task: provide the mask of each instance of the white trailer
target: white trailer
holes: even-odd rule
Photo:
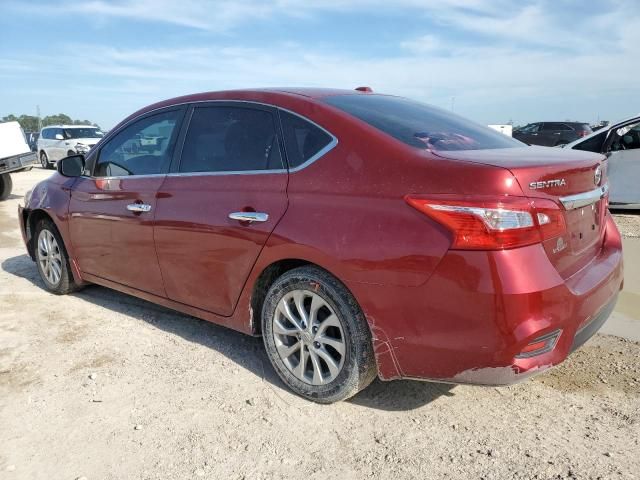
[[[23,170],[31,169],[33,165],[37,162],[36,154],[31,151],[22,128],[17,121],[0,123],[0,201],[6,199],[10,195],[12,188],[12,180],[9,173],[13,173]]]

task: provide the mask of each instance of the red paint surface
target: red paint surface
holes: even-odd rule
[[[557,201],[556,197],[593,189],[593,170],[604,158],[590,153],[557,149],[529,148],[436,154],[411,148],[321,102],[322,97],[340,92],[327,90],[209,92],[155,104],[135,114],[173,104],[227,99],[259,102],[286,108],[313,120],[337,136],[339,145],[319,160],[298,172],[253,175],[173,176],[118,180],[67,179],[56,174],[36,187],[26,207],[27,215],[45,211],[58,225],[74,265],[78,265],[77,277],[129,293],[247,333],[254,333],[260,312],[249,313],[256,280],[269,265],[288,258],[317,264],[335,275],[351,290],[369,322],[381,378],[408,377],[479,383],[508,383],[562,361],[568,354],[576,331],[613,299],[622,286],[622,252],[619,234],[602,201],[587,212],[567,212],[566,249],[554,254],[557,238],[520,248],[498,251],[450,250],[451,236],[447,229],[405,203],[405,195],[449,194],[469,199],[479,196],[522,196]],[[523,360],[515,357],[532,340],[559,328],[563,331],[553,351]],[[271,214],[268,223],[244,224],[227,219],[228,212],[251,209]],[[560,177],[567,179],[567,187],[530,191],[527,183]],[[126,204],[138,201],[153,205],[153,215],[138,215],[125,211]],[[30,243],[30,233],[22,223],[25,240]]]

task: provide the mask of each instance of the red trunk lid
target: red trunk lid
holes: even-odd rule
[[[606,199],[601,199],[607,182],[603,156],[587,152],[541,147],[524,147],[497,149],[456,151],[442,151],[432,152],[442,157],[501,167],[510,170],[519,183],[525,195],[532,199],[540,198],[554,200],[563,211],[567,230],[564,235],[545,241],[543,245],[550,260],[563,278],[567,278],[582,268],[597,256],[602,244],[604,233],[604,218],[607,208]],[[600,171],[601,179],[597,178],[596,171]]]

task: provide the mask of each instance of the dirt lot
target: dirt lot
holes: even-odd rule
[[[0,479],[64,479],[311,478],[376,478],[593,479],[638,478],[640,466],[640,344],[614,336],[597,335],[562,366],[521,385],[504,388],[453,386],[404,381],[377,383],[349,401],[327,407],[313,404],[290,394],[273,373],[260,341],[101,287],[91,287],[66,298],[47,294],[22,246],[16,218],[16,207],[25,191],[49,172],[38,169],[15,175],[15,195],[0,204]]]

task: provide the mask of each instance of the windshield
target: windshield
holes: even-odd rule
[[[444,110],[404,98],[378,95],[365,95],[356,94],[326,97],[326,102],[413,147],[431,150],[473,150],[523,147],[524,144],[505,135]]]
[[[64,133],[65,139],[90,138],[103,138],[103,133],[97,128],[86,127],[88,128],[70,128],[64,129]]]

